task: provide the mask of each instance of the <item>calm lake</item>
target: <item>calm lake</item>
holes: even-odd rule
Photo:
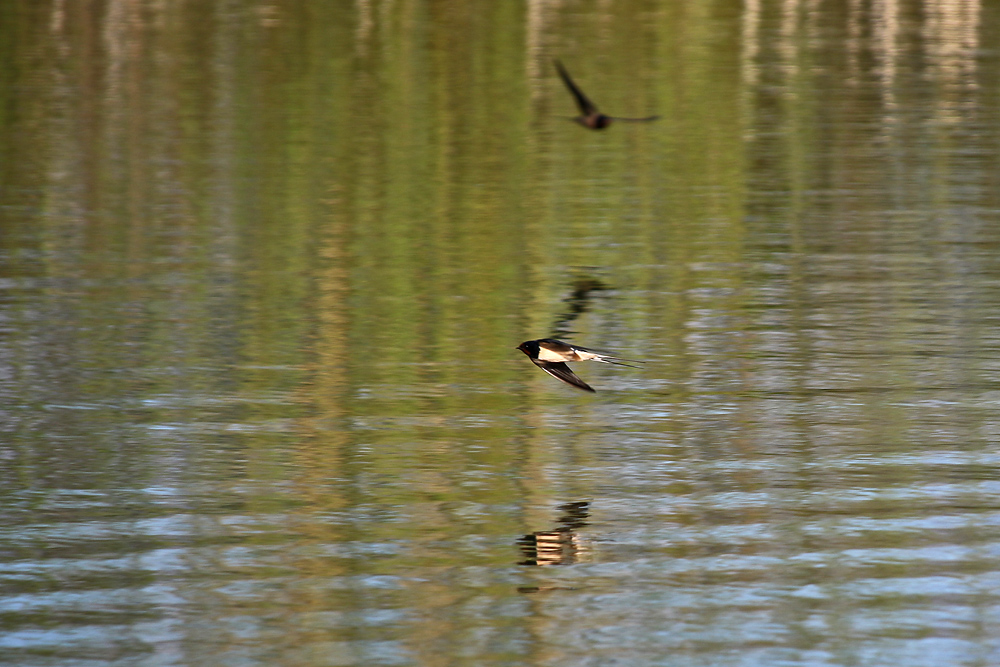
[[[9,0],[0,4],[0,662],[13,667],[318,666],[719,667],[829,666],[986,667],[1000,663],[1000,6],[984,0],[565,0],[485,1]],[[645,362],[635,369],[588,362],[571,366],[597,393],[580,392],[539,370],[515,346],[548,336]],[[579,111],[553,65],[557,57],[604,114],[659,119],[593,131],[567,120]]]

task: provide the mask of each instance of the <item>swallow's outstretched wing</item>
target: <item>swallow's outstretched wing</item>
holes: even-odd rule
[[[540,368],[554,377],[576,388],[593,393],[597,392],[581,379],[563,362],[549,362],[532,359],[533,363]]]
[[[573,95],[583,116],[587,116],[596,115],[600,113],[597,108],[576,85],[559,60],[557,58],[554,62],[562,80]]]

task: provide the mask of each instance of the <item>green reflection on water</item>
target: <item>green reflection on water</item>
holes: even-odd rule
[[[860,665],[858,636],[885,653],[894,637],[935,633],[935,593],[975,617],[993,600],[983,580],[957,591],[916,579],[993,572],[988,559],[991,458],[992,365],[996,261],[996,56],[973,41],[996,33],[996,9],[903,8],[782,3],[385,3],[54,3],[10,2],[0,9],[0,244],[3,296],[4,487],[12,522],[9,560],[29,572],[6,579],[38,611],[5,611],[5,627],[25,636],[46,623],[54,635],[27,641],[21,655],[54,651],[70,661],[176,651],[192,662],[273,655],[304,664],[438,663],[447,655],[515,664],[579,664],[581,658],[653,660],[669,647],[681,665],[742,653],[808,664],[812,651]],[[595,398],[573,393],[530,365],[513,346],[552,333],[650,362],[640,371],[583,365],[578,372],[601,391]],[[550,530],[557,504],[591,499],[595,518],[574,543],[576,568],[516,569],[515,538]],[[623,116],[660,113],[660,122],[590,133],[564,119],[575,111],[550,64],[560,57],[604,110]],[[971,624],[947,628],[972,645],[990,632]],[[40,603],[33,595],[68,592],[81,599]],[[935,548],[965,550],[953,570]],[[81,621],[81,612],[102,605],[107,615]]]

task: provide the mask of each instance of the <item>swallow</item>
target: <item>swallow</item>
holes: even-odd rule
[[[565,363],[590,360],[635,368],[637,367],[624,362],[633,360],[623,359],[587,348],[576,346],[554,339],[540,339],[521,343],[517,348],[528,356],[535,365],[556,378],[572,386],[585,391],[596,393],[594,389],[577,376]]]
[[[557,58],[554,62],[560,76],[567,87],[574,97],[582,115],[571,119],[589,129],[599,130],[608,127],[612,121],[644,122],[656,120],[660,116],[651,116],[643,118],[630,118],[610,117],[600,112],[596,106],[575,84],[569,74]]]

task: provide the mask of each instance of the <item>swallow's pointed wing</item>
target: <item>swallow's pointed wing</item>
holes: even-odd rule
[[[535,360],[531,360],[540,368],[551,375],[564,382],[579,389],[590,392],[595,393],[597,392],[572,372],[572,371],[564,362],[548,362]]]
[[[555,65],[563,81],[574,97],[581,112],[584,116],[588,116],[599,113],[597,108],[575,84],[559,60],[555,60]]]

